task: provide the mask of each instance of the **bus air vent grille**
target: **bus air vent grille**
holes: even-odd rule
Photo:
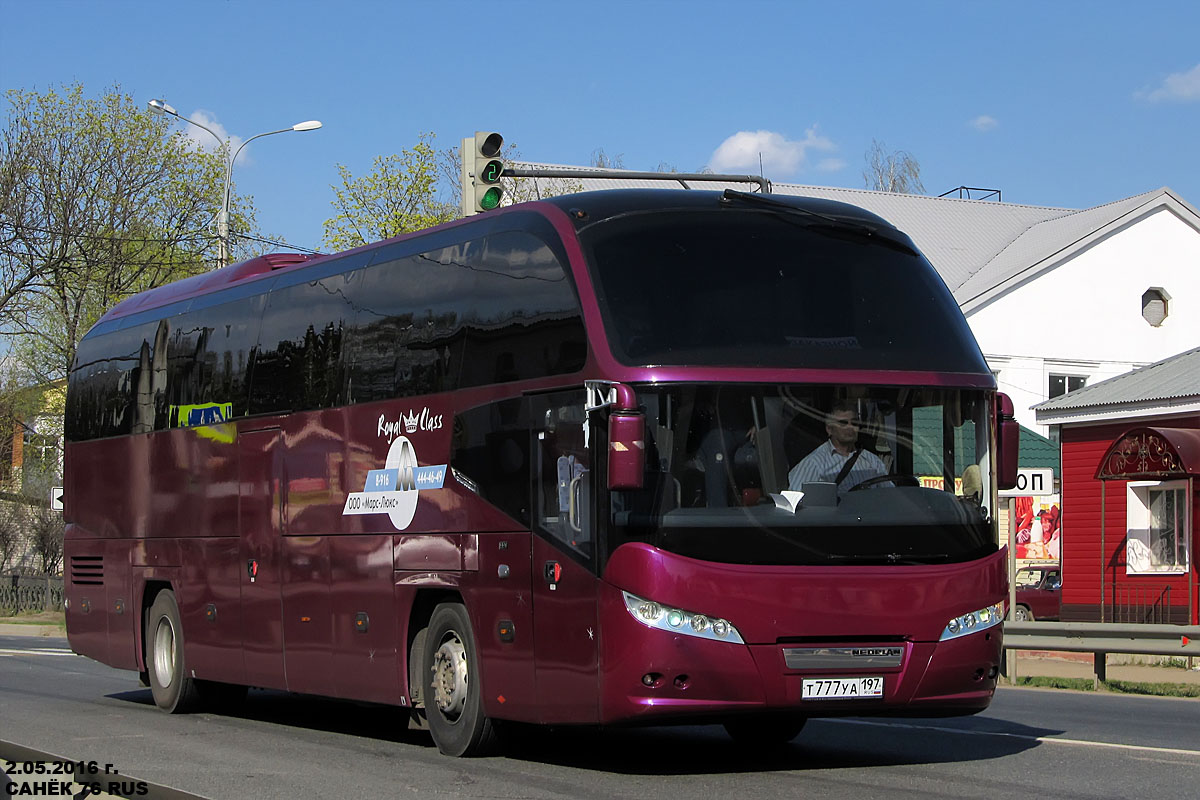
[[[104,577],[103,556],[72,556],[70,562],[70,580],[73,585],[102,585]]]

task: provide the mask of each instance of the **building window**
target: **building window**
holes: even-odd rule
[[[1052,399],[1084,387],[1087,381],[1087,376],[1051,374],[1049,378],[1048,391],[1048,398]]]
[[[1188,570],[1190,533],[1187,486],[1185,481],[1134,483],[1128,483],[1127,509],[1126,572],[1130,575],[1140,574],[1183,573]]]
[[[1141,298],[1141,314],[1148,324],[1159,328],[1168,315],[1168,303],[1171,297],[1162,287],[1151,287],[1144,292]]]

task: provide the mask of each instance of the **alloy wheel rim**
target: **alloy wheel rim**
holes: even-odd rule
[[[154,653],[155,673],[159,685],[165,688],[173,684],[175,669],[175,635],[172,623],[168,617],[164,616],[159,619],[156,629]]]
[[[465,708],[468,685],[468,666],[465,647],[459,635],[453,631],[449,631],[434,654],[432,667],[433,679],[431,686],[435,704],[443,716],[451,722],[457,721]]]

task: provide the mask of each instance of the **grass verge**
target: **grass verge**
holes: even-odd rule
[[[0,624],[34,625],[43,626],[52,626],[60,628],[65,632],[65,616],[63,612],[28,612],[10,616],[0,616]]]
[[[1200,685],[1177,683],[1154,683],[1112,680],[1102,683],[1103,690],[1116,693],[1174,697],[1200,697]],[[1078,678],[1033,676],[1023,677],[1019,676],[1013,685],[1020,686],[1065,689],[1080,691],[1094,691],[1094,680],[1089,678]]]
[[[1066,689],[1081,691],[1094,691],[1094,680],[1087,678],[1054,677],[1038,676],[1018,676],[1015,682],[1010,685],[1045,688]]]
[[[1108,691],[1121,693],[1176,697],[1200,697],[1200,685],[1176,683],[1154,683],[1127,681],[1108,681],[1103,685]]]

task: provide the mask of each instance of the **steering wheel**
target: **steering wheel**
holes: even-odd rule
[[[921,485],[920,480],[917,476],[908,474],[886,474],[869,478],[857,484],[849,490],[851,492],[870,487],[880,483],[890,482],[897,485],[912,486],[916,487]]]

